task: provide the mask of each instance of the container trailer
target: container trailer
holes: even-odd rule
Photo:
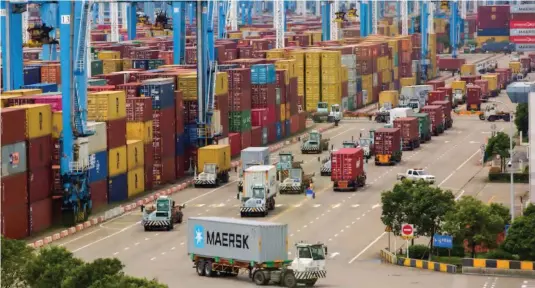
[[[426,104],[426,105],[432,103],[436,101],[442,101],[447,100],[447,96],[446,91],[442,90],[437,90],[439,91],[430,91],[428,94],[428,100]]]
[[[374,145],[375,161],[375,165],[394,165],[400,162],[402,157],[402,153],[401,132],[399,128],[380,128],[375,131],[374,136]]]
[[[485,102],[490,96],[490,94],[488,88],[488,80],[482,79],[475,81],[475,86],[479,86],[481,90],[481,96],[482,102]]]
[[[255,166],[251,166],[244,171],[244,180],[242,192],[238,194],[238,198],[241,202],[240,213],[242,217],[250,216],[254,215],[267,216],[270,210],[274,210],[275,206],[275,198],[279,191],[279,183],[276,178],[276,167],[272,165],[259,165]]]
[[[434,136],[438,136],[440,134],[444,132],[444,123],[443,116],[444,114],[442,106],[436,105],[429,105],[422,108],[422,112],[427,113],[429,114],[431,121],[431,127],[432,133]]]
[[[424,143],[431,140],[431,121],[429,117],[429,114],[425,113],[417,113],[412,116],[418,118],[419,122],[419,127],[420,143]]]
[[[243,184],[243,175],[245,170],[250,167],[256,165],[270,165],[270,156],[269,147],[249,147],[242,150],[240,157],[239,177],[238,188],[238,192],[242,192]]]
[[[453,93],[452,98],[453,107],[457,107],[460,103],[461,104],[465,103],[466,91],[466,85],[467,85],[466,81],[454,81],[451,83],[452,93]]]
[[[220,183],[227,183],[229,179],[229,173],[231,166],[231,160],[230,146],[225,144],[226,145],[210,145],[198,149],[198,158],[194,181],[194,187],[204,187],[209,186],[216,187],[220,185]]]
[[[436,101],[432,103],[431,104],[431,105],[435,105],[442,106],[443,113],[443,118],[444,128],[445,130],[451,128],[452,128],[453,121],[451,113],[452,112],[452,108],[448,101]]]
[[[482,80],[487,80],[488,82],[488,90],[491,97],[495,97],[499,95],[500,91],[498,79],[498,75],[496,74],[484,74],[486,75],[482,75]]]
[[[267,285],[271,283],[285,287],[295,287],[299,284],[304,284],[310,287],[315,285],[318,280],[326,277],[326,266],[327,246],[321,243],[313,244],[301,242],[295,244],[295,250],[296,259],[288,260],[288,228],[287,224],[217,217],[189,217],[188,222],[188,253],[196,271],[199,276],[213,277],[217,275],[237,276],[243,272],[248,273],[248,277],[257,285]]]
[[[412,117],[406,117],[404,118],[399,118],[394,121],[393,126],[394,128],[398,128],[401,130],[402,146],[402,151],[413,150],[420,146],[420,139],[419,122],[418,118]]]
[[[358,187],[364,187],[366,180],[366,174],[364,170],[364,150],[359,147],[355,148],[342,148],[332,153],[331,164],[331,180],[333,183],[333,187],[334,191],[356,191]]]
[[[426,102],[428,98],[428,93],[434,90],[433,85],[414,85],[412,86],[407,86],[402,88],[401,90],[399,102],[399,107],[408,107],[412,109],[416,113],[420,112],[420,108],[426,105]]]
[[[480,86],[470,85],[467,89],[467,97],[466,110],[469,111],[481,111],[481,103],[482,95]]]

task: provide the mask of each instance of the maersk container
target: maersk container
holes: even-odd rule
[[[251,166],[256,165],[270,165],[270,154],[269,147],[249,147],[242,150],[240,158],[241,158],[241,174],[246,169]]]
[[[218,217],[190,217],[188,220],[188,253],[191,256],[202,256],[212,258],[222,258],[231,259],[235,261],[254,262],[261,263],[275,261],[284,261],[288,260],[288,253],[287,249],[288,241],[288,228],[286,224]]]

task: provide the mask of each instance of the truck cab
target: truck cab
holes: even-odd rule
[[[219,180],[217,176],[218,172],[217,174],[218,169],[216,164],[214,163],[205,163],[203,167],[203,172],[199,173],[195,178],[198,183],[194,184],[201,186],[205,184],[203,183],[207,183],[207,185],[210,185],[219,186]]]
[[[466,99],[466,81],[453,81],[451,85],[452,89],[453,96],[452,103],[455,108],[457,105],[465,103]]]
[[[311,244],[301,242],[295,244],[296,250],[296,257],[291,263],[290,267],[296,275],[305,274],[310,274],[310,279],[298,279],[301,277],[296,277],[298,282],[306,285],[309,287],[314,285],[319,278],[325,278],[326,274],[326,258],[328,254],[327,247],[323,243]]]
[[[342,117],[342,114],[341,109],[339,104],[335,104],[331,105],[331,110],[328,117],[328,122],[330,123],[334,122],[335,124],[335,126],[337,126]]]
[[[149,207],[141,206],[142,218],[141,224],[144,226],[145,231],[156,229],[165,229],[169,231],[173,229],[175,223],[181,223],[183,218],[183,214],[182,209],[185,208],[185,204],[177,206],[174,200],[171,199],[167,196],[159,196],[156,200],[155,204]]]
[[[248,168],[244,173],[244,181],[242,193],[238,193],[238,197],[241,201],[240,213],[242,217],[253,215],[267,216],[269,211],[275,208],[275,198],[279,191],[279,184],[276,178],[276,168],[272,165],[258,165]]]

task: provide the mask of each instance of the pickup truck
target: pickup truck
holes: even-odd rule
[[[435,176],[427,174],[423,169],[409,169],[404,173],[398,173],[397,175],[397,179],[400,180],[409,179],[414,181],[423,180],[431,184],[434,184],[435,180]]]

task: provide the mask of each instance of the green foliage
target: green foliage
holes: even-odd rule
[[[159,283],[155,280],[148,280],[144,278],[137,278],[125,275],[122,270],[124,266],[118,259],[97,259],[90,263],[86,263],[76,257],[69,251],[62,247],[54,246],[43,248],[38,251],[28,247],[24,241],[7,239],[2,237],[2,280],[1,287],[12,288],[26,287],[37,288],[47,288],[51,287],[66,288],[77,288],[81,287],[96,288],[163,288],[168,286]]]
[[[33,249],[28,246],[24,241],[13,240],[2,236],[1,239],[1,288],[20,288],[28,286],[24,280],[24,276],[26,273],[26,267],[29,261],[33,260]]]
[[[510,181],[510,173],[490,173],[489,171],[488,178],[489,182],[500,183],[509,183]],[[513,178],[515,183],[529,183],[529,174],[527,173],[513,173]]]
[[[489,207],[490,211],[490,213],[494,215],[498,215],[503,221],[505,225],[506,225],[510,224],[511,220],[510,209],[502,204],[500,203],[491,203]]]
[[[496,239],[498,234],[503,231],[505,223],[503,219],[498,215],[492,213],[490,206],[484,205],[481,201],[469,196],[464,196],[456,204],[456,209],[447,215],[444,227],[445,230],[455,237],[468,240],[472,247],[472,257],[475,257],[475,247],[476,243],[483,243],[487,245],[487,247],[491,248],[496,246]]]
[[[528,131],[529,115],[528,104],[526,103],[519,103],[517,106],[514,121],[518,131],[521,131],[523,135],[528,136]]]
[[[442,248],[435,247],[432,254],[435,255],[442,256],[447,257],[445,256],[460,257],[464,257],[465,255],[465,249],[463,244],[461,243],[454,243],[452,249]]]
[[[409,257],[413,259],[424,259],[429,258],[429,247],[425,245],[417,244],[419,245],[413,245],[409,247]]]
[[[527,217],[530,216],[534,216],[535,218],[535,205],[531,203],[527,206],[527,207],[523,212],[523,216]]]
[[[518,255],[521,260],[535,261],[535,216],[534,212],[531,207],[529,212],[528,210],[528,216],[523,216],[515,219],[508,231],[506,239],[502,246],[504,250],[510,253]]]
[[[498,249],[493,250],[486,253],[484,258],[488,259],[505,260],[519,260],[514,255],[510,253],[498,248]]]
[[[485,153],[485,161],[489,161],[491,157],[496,157],[494,156],[499,155],[501,160],[500,171],[504,172],[506,162],[506,158],[510,157],[509,149],[510,147],[510,138],[507,134],[502,132],[498,132],[495,136],[490,138],[486,146]],[[513,141],[513,149],[515,144]]]

